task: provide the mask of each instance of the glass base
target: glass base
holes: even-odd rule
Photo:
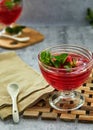
[[[54,92],[52,96],[49,98],[49,102],[52,107],[57,110],[64,111],[69,111],[74,110],[79,108],[84,104],[85,100],[83,96],[82,97],[81,93],[74,91],[65,91],[63,92]]]

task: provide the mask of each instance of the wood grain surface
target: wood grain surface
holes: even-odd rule
[[[40,42],[44,40],[44,35],[42,34],[38,31],[32,28],[28,27],[27,26],[24,30],[23,28],[22,34],[19,36],[17,37],[30,37],[30,40],[29,40],[25,42],[19,42],[15,40],[8,38],[0,37],[0,47],[11,49],[17,49],[32,45]]]

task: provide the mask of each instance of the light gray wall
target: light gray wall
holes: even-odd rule
[[[86,24],[85,15],[86,15],[86,11],[87,7],[89,7],[93,8],[93,0],[24,0],[23,12],[19,20],[21,22],[26,22],[30,24],[77,24],[82,25]]]

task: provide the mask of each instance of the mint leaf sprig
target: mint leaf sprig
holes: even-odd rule
[[[44,64],[58,68],[61,67],[62,64],[64,64],[67,58],[68,54],[64,53],[63,53],[59,55],[53,55],[48,51],[44,51],[40,54],[40,58],[41,62],[45,63]]]
[[[52,57],[52,56],[49,51],[44,51],[40,54],[40,58],[41,62],[42,62],[47,65],[52,66],[53,66],[52,59],[51,61]]]
[[[8,9],[12,9],[17,3],[21,2],[21,0],[10,0],[12,1],[7,1],[6,0],[5,5]]]
[[[40,57],[40,61],[45,64],[52,67],[58,68],[62,68],[66,69],[67,72],[71,72],[72,68],[77,67],[78,61],[78,59],[74,58],[68,54],[66,53],[62,53],[57,55],[53,55],[48,51],[44,50],[46,51],[41,52]]]
[[[89,24],[93,26],[93,10],[91,8],[87,8],[86,17],[86,18],[89,23]]]
[[[6,0],[5,5],[8,9],[12,9],[14,6],[15,5],[14,2],[8,1],[7,2]]]
[[[60,65],[63,65],[65,62],[68,56],[68,54],[64,53],[56,56],[53,56],[53,59],[55,60],[52,60],[54,67],[58,68],[62,66]]]
[[[18,32],[22,32],[22,30],[26,27],[24,26],[21,25],[21,26],[8,27],[6,27],[5,31],[11,35],[16,34],[20,33]]]

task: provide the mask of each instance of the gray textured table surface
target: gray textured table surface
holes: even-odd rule
[[[31,24],[31,23],[35,24],[39,23],[40,24],[47,24],[51,23],[52,24],[56,24],[56,23],[65,25],[67,24],[71,25],[73,24],[77,25],[75,24],[81,25],[79,24],[85,25],[87,23],[85,19],[86,11],[86,10],[88,7],[93,8],[93,0],[22,0],[24,1],[23,8],[24,6],[22,14],[20,18],[21,23],[22,22],[27,21],[25,22]]]
[[[41,33],[45,35],[45,40],[42,42],[38,44],[21,49],[15,50],[18,55],[29,65],[35,69],[35,70],[39,72],[39,69],[37,60],[37,56],[40,50],[41,50],[47,47],[54,45],[61,45],[62,43],[67,44],[73,44],[82,45],[88,48],[92,51],[93,51],[93,28],[90,26],[78,27],[74,26],[63,26],[55,25],[57,26],[51,25],[32,25],[32,27],[36,29],[41,32]],[[20,129],[27,130],[69,130],[67,129],[76,130],[83,130],[81,129],[88,130],[93,130],[93,124],[82,123],[74,122],[67,122],[56,120],[58,121],[52,121],[37,119],[24,119],[21,117],[20,116],[20,120],[19,124],[13,124],[12,120],[8,120],[4,121],[0,120],[0,130],[22,130]],[[11,51],[11,50],[0,48],[0,52],[5,52]]]

